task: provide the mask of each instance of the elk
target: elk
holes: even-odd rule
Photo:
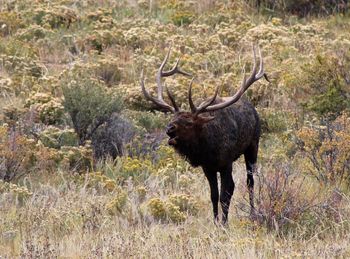
[[[164,86],[161,79],[176,74],[192,76],[178,68],[179,58],[171,70],[163,71],[170,54],[170,47],[156,75],[157,89],[157,98],[152,97],[145,87],[143,70],[141,74],[141,88],[145,98],[152,102],[163,111],[173,113],[174,117],[167,126],[166,133],[169,137],[168,143],[194,167],[201,166],[209,183],[214,217],[214,222],[218,222],[218,203],[220,198],[222,213],[222,223],[226,225],[228,218],[228,213],[231,199],[235,186],[232,176],[232,163],[244,154],[247,176],[247,186],[252,217],[254,213],[254,181],[253,174],[256,166],[260,133],[260,123],[258,114],[253,105],[242,96],[251,85],[263,77],[269,81],[264,71],[262,54],[258,46],[259,61],[259,69],[257,69],[257,63],[255,46],[253,45],[254,64],[250,75],[247,79],[243,67],[243,79],[240,88],[233,96],[224,98],[218,97],[218,86],[213,96],[196,107],[192,99],[192,91],[193,77],[189,86],[188,97],[191,112],[180,111],[173,94],[165,87],[171,105],[165,102],[163,95]],[[220,173],[221,189],[219,194],[217,173]]]

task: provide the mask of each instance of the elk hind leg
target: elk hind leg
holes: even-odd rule
[[[257,159],[258,145],[251,146],[253,147],[248,148],[244,155],[247,173],[247,185],[249,196],[250,210],[250,214],[252,218],[255,218],[254,194],[254,174],[256,171],[256,163]]]

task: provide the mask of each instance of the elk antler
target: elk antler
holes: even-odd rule
[[[243,79],[240,87],[238,91],[231,97],[225,98],[223,102],[213,105],[218,93],[218,89],[217,87],[214,96],[210,99],[202,103],[198,108],[194,106],[192,99],[192,82],[191,82],[188,95],[189,101],[190,106],[193,113],[197,115],[201,113],[206,112],[213,111],[225,108],[238,101],[244,93],[249,87],[251,85],[263,77],[269,82],[270,82],[267,77],[266,73],[264,71],[263,60],[259,46],[258,49],[260,62],[259,67],[259,71],[257,71],[257,67],[256,56],[255,46],[253,44],[253,49],[254,63],[252,72],[248,79],[246,79],[245,68],[243,68]]]
[[[144,75],[142,70],[141,75],[141,85],[142,91],[145,97],[152,102],[162,108],[173,113],[178,112],[179,112],[179,108],[176,103],[173,95],[166,86],[165,86],[167,94],[171,102],[172,106],[171,106],[164,101],[163,96],[163,87],[162,80],[161,82],[162,77],[166,77],[171,76],[177,73],[180,74],[187,76],[191,76],[190,74],[179,69],[178,66],[180,59],[178,58],[173,68],[167,71],[163,71],[164,68],[167,62],[170,55],[171,47],[170,47],[163,61],[158,70],[156,77],[157,87],[158,87],[157,92],[157,99],[153,97],[149,94],[145,88],[144,81]]]

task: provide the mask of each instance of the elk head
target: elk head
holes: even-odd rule
[[[173,118],[166,128],[166,132],[169,137],[168,144],[176,147],[178,145],[182,143],[188,143],[197,139],[204,125],[216,117],[207,113],[215,111],[225,108],[238,101],[251,84],[263,77],[268,81],[269,81],[263,69],[263,60],[260,49],[258,47],[259,59],[259,70],[257,70],[256,53],[254,45],[253,46],[253,50],[254,64],[251,74],[247,80],[244,67],[243,69],[243,79],[240,87],[238,90],[233,96],[224,98],[218,98],[218,86],[213,97],[205,101],[196,107],[192,99],[192,86],[194,79],[193,77],[189,86],[188,99],[191,110],[191,112],[180,111],[173,95],[166,86],[167,95],[171,103],[171,106],[165,102],[163,98],[163,90],[162,77],[166,77],[171,76],[177,73],[186,76],[191,76],[191,74],[183,71],[178,68],[179,60],[178,58],[172,69],[168,71],[163,71],[170,54],[171,49],[170,47],[156,75],[157,88],[157,98],[152,97],[145,88],[143,70],[141,74],[141,85],[142,91],[145,97],[159,107],[162,111],[174,113]]]

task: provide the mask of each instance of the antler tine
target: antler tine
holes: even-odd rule
[[[267,76],[267,75],[264,71],[264,63],[261,52],[260,48],[258,48],[259,54],[260,63],[259,67],[259,71],[257,75],[257,76],[260,80],[261,77],[264,77],[266,81],[269,81],[267,82],[271,83]]]
[[[194,104],[192,98],[192,86],[194,79],[193,77],[190,83],[189,92],[188,96],[190,108],[191,108],[191,112],[195,114],[198,114],[202,112],[202,110],[207,109],[205,108],[213,104],[216,99],[216,98],[218,94],[219,87],[216,88],[214,95],[212,98],[204,102],[197,108]]]
[[[192,76],[191,74],[186,72],[179,69],[178,66],[180,59],[181,58],[178,58],[175,64],[171,70],[162,72],[162,76],[165,77],[166,77],[176,74],[176,73],[181,74],[185,76]]]
[[[189,90],[188,97],[189,103],[192,113],[196,113],[197,111],[197,109],[194,104],[192,98],[192,85],[195,78],[193,77],[191,81],[189,86]]]
[[[175,112],[179,112],[179,108],[175,101],[174,95],[172,93],[166,85],[165,86],[165,87],[168,97],[170,100],[174,108]]]
[[[158,88],[157,95],[158,93],[158,99],[163,100],[163,86],[161,80],[161,79],[163,75],[163,70],[167,62],[170,55],[171,48],[172,46],[170,45],[169,49],[164,59],[159,68],[156,76],[156,80]]]
[[[263,65],[263,59],[261,53],[260,47],[258,47],[259,57],[259,70],[257,73],[257,69],[256,54],[255,47],[253,44],[253,49],[254,63],[253,68],[251,74],[247,80],[242,81],[242,85],[241,87],[243,91],[243,92],[252,84],[259,79],[264,76]]]
[[[142,91],[146,98],[156,104],[165,109],[174,113],[179,111],[179,107],[177,105],[175,101],[174,95],[170,92],[168,88],[166,88],[167,94],[170,100],[173,107],[168,104],[164,101],[163,94],[164,87],[162,83],[162,77],[167,77],[175,74],[176,73],[183,74],[181,75],[192,76],[188,73],[183,71],[178,68],[179,60],[179,58],[171,70],[163,72],[163,70],[169,58],[172,46],[170,45],[169,49],[157,72],[156,76],[157,90],[157,98],[152,97],[146,90],[145,87],[143,71],[142,70],[141,77],[141,85]]]
[[[177,73],[180,74],[187,76],[191,76],[191,74],[186,72],[179,69],[178,66],[180,59],[181,58],[178,58],[172,69],[168,71],[163,71],[164,68],[169,58],[172,46],[170,46],[166,56],[165,57],[157,73],[156,79],[158,87],[158,99],[159,97],[162,101],[163,99],[163,87],[161,82],[161,78],[164,77],[168,77],[173,75]]]
[[[142,69],[141,76],[141,80],[140,82],[142,90],[143,93],[146,98],[147,99],[157,105],[164,109],[169,111],[171,112],[175,112],[176,110],[176,108],[174,108],[169,105],[162,100],[158,99],[156,99],[150,95],[148,91],[145,88],[144,77],[144,73]]]
[[[260,48],[258,48],[259,54],[260,63],[259,66],[259,70],[257,76],[257,77],[261,78],[265,73],[264,72],[264,67],[263,60]]]
[[[217,97],[219,89],[219,86],[217,86],[214,94],[212,98],[202,103],[197,109],[196,115],[197,114],[198,114],[205,110],[208,107],[214,103]]]
[[[267,77],[266,73],[264,71],[263,58],[260,49],[258,45],[259,59],[260,59],[259,64],[259,70],[257,73],[257,67],[256,52],[254,44],[252,47],[253,53],[254,62],[253,66],[252,71],[247,80],[246,78],[245,71],[245,67],[243,67],[243,79],[241,85],[239,89],[232,97],[226,98],[226,101],[213,105],[210,104],[214,103],[215,98],[208,101],[201,104],[200,108],[197,109],[197,114],[199,113],[213,111],[220,109],[222,109],[238,101],[244,93],[253,83],[257,81],[263,77],[269,82],[270,82]],[[208,105],[206,104],[211,103]]]

